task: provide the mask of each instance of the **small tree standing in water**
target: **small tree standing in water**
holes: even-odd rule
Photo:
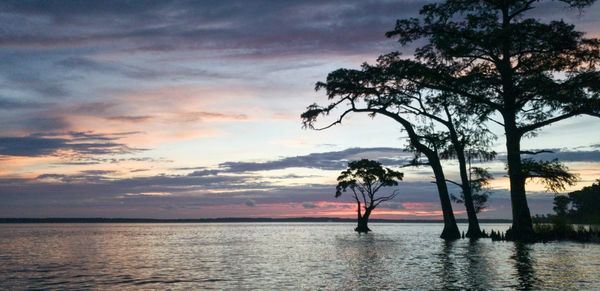
[[[397,186],[399,181],[403,179],[403,173],[382,167],[381,163],[363,158],[362,160],[349,162],[347,169],[341,173],[337,179],[338,183],[336,187],[336,198],[340,196],[349,189],[352,191],[355,200],[357,204],[358,224],[354,231],[367,233],[370,229],[368,227],[368,220],[371,213],[380,203],[391,200],[397,196],[398,193],[396,189],[388,196],[375,197],[376,193],[383,187],[392,186]]]

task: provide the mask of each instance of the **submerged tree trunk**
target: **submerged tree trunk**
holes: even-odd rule
[[[472,189],[466,164],[466,160],[463,147],[457,147],[457,157],[459,164],[462,188],[464,198],[464,202],[467,213],[468,221],[469,226],[466,235],[467,238],[476,239],[484,236],[481,231],[473,201],[472,194]]]
[[[382,114],[393,119],[402,125],[409,137],[411,143],[415,148],[418,151],[424,154],[427,158],[434,174],[442,209],[444,222],[444,228],[440,237],[440,238],[448,240],[460,239],[460,233],[458,229],[452,207],[444,173],[439,158],[438,153],[432,150],[420,141],[420,136],[415,131],[412,124],[407,120],[395,114],[385,110],[366,110],[373,112]]]
[[[525,183],[525,177],[522,170],[522,166],[520,154],[520,145],[522,134],[518,129],[517,122],[518,103],[514,88],[515,83],[514,76],[515,71],[511,63],[511,52],[512,40],[509,36],[511,32],[510,14],[508,2],[504,2],[501,8],[502,14],[502,30],[504,33],[501,48],[502,54],[502,58],[498,66],[502,81],[502,85],[504,105],[501,113],[504,120],[504,125],[506,141],[508,174],[509,174],[512,211],[513,222],[511,231],[506,233],[510,240],[526,241],[533,239],[533,227],[530,212],[526,198]]]
[[[358,214],[358,224],[354,231],[356,231],[360,233],[366,233],[370,231],[371,231],[368,226],[368,220],[372,210],[372,208],[366,208],[364,213],[365,214],[361,215],[359,207]]]
[[[526,197],[525,182],[525,177],[522,170],[522,166],[520,154],[520,135],[516,133],[516,129],[506,129],[506,136],[507,158],[508,171],[510,180],[510,187],[512,211],[513,222],[510,234],[507,233],[511,240],[527,241],[533,239],[534,234],[531,216]]]
[[[440,237],[440,238],[448,240],[452,240],[459,239],[461,236],[454,216],[446,182],[445,176],[441,164],[437,155],[433,156],[426,155],[434,173],[437,187],[442,209],[444,222],[444,228]]]
[[[466,209],[468,220],[468,229],[466,237],[473,239],[483,237],[479,224],[472,196],[472,188],[466,161],[464,143],[461,142],[456,131],[450,114],[446,108],[447,117],[448,115],[449,122],[446,124],[449,130],[451,141],[455,145],[456,156],[459,163],[459,169],[461,180],[461,187],[464,198],[464,204]]]

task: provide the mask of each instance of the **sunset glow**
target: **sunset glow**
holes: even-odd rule
[[[365,61],[372,62],[379,54],[402,49],[396,42],[383,36],[400,17],[415,15],[422,3],[410,1],[359,1],[340,6],[337,1],[250,5],[242,0],[235,3],[139,2],[135,9],[125,9],[127,2],[94,3],[98,9],[82,9],[59,1],[37,6],[20,1],[0,3],[0,20],[4,29],[0,34],[0,121],[0,217],[126,217],[149,218],[270,217],[355,217],[356,207],[349,195],[334,198],[336,177],[351,159],[372,158],[405,173],[398,199],[374,212],[374,218],[405,219],[439,219],[442,211],[429,168],[402,168],[413,156],[402,149],[408,144],[398,125],[384,118],[355,114],[342,124],[323,131],[303,130],[300,115],[310,103],[327,101],[323,92],[314,92],[314,84],[325,79],[330,71],[343,67],[356,69]],[[600,178],[600,122],[590,117],[577,117],[545,128],[522,143],[525,149],[552,149],[542,158],[559,158],[582,180],[565,191],[577,190]],[[499,138],[493,143],[499,159],[482,165],[494,173],[489,209],[480,214],[482,218],[511,218],[506,174],[503,132],[490,125]],[[600,7],[597,3],[582,13],[575,10],[566,12],[566,19],[591,35],[598,35]],[[533,214],[550,212],[553,195],[533,180],[527,185]],[[539,10],[541,20],[551,16],[562,6],[547,4]],[[450,179],[458,179],[456,162],[447,160],[444,165]],[[456,216],[464,219],[464,206],[454,203]]]

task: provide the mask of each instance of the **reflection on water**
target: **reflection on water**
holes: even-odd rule
[[[226,289],[462,289],[480,290],[501,289],[600,289],[600,245],[569,243],[554,243],[527,245],[486,240],[445,242],[437,238],[442,225],[428,224],[373,224],[374,233],[359,235],[353,231],[353,224],[335,223],[304,224],[300,223],[257,223],[253,224],[104,224],[82,225],[74,224],[0,225],[0,290],[29,289],[203,289],[207,288]],[[487,230],[505,228],[506,225],[484,225]]]
[[[525,289],[529,290],[537,286],[538,281],[536,277],[534,266],[534,260],[531,255],[531,249],[529,245],[521,243],[514,243],[514,253],[511,257],[512,260],[514,260],[514,268],[515,268],[518,281],[518,289]]]

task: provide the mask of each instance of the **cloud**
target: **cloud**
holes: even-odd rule
[[[521,155],[525,158],[532,158],[538,160],[547,160],[558,159],[559,161],[570,162],[595,162],[600,161],[600,150],[578,150],[560,149],[554,148],[552,149],[533,149],[528,151],[535,152],[545,150],[551,152],[546,152],[533,155]],[[501,155],[499,159],[505,160],[507,156]],[[594,144],[589,147],[594,148]]]
[[[298,167],[305,168],[313,168],[325,170],[340,170],[345,168],[349,161],[362,158],[366,158],[375,159],[388,166],[396,166],[406,164],[407,161],[412,158],[412,154],[397,148],[351,148],[346,150],[317,153],[312,153],[307,155],[294,157],[288,157],[277,160],[265,162],[225,162],[218,165],[228,172],[246,172],[274,170]]]
[[[29,101],[13,98],[8,98],[1,96],[0,97],[0,110],[6,111],[11,110],[20,109],[24,109],[43,106],[48,105],[37,102]]]
[[[381,208],[385,208],[389,209],[400,210],[406,209],[402,203],[398,202],[388,202],[380,204]]]
[[[52,116],[45,117],[32,117],[25,120],[22,124],[25,128],[37,131],[56,131],[68,129],[70,126],[69,122],[67,121],[65,117],[59,116],[56,117]]]
[[[205,176],[209,176],[216,175],[223,172],[224,171],[219,170],[215,170],[203,169],[201,170],[197,170],[187,175],[190,176],[199,176],[197,177]],[[179,168],[182,169],[190,169],[188,168]]]
[[[236,121],[249,119],[246,114],[232,114],[216,112],[207,112],[199,111],[197,112],[182,112],[177,114],[172,120],[178,122],[186,122],[209,121],[222,121],[231,120]]]
[[[179,65],[172,65],[168,67],[155,68],[150,64],[142,64],[132,65],[121,62],[101,61],[97,61],[87,57],[68,57],[55,62],[55,65],[80,73],[94,73],[116,75],[122,77],[140,80],[155,80],[167,77],[171,79],[186,78],[221,78],[226,79],[231,77],[222,74],[202,69],[193,68],[189,68]]]
[[[47,48],[84,48],[94,46],[117,51],[127,49],[152,51],[205,50],[220,50],[235,54],[271,55],[284,55],[296,53],[333,52],[350,52],[371,51],[385,41],[390,47],[394,44],[385,40],[384,32],[392,29],[396,19],[415,16],[424,3],[420,1],[343,1],[339,0],[317,1],[253,1],[251,5],[244,0],[211,2],[196,1],[99,1],[93,4],[76,1],[68,5],[58,2],[2,1],[0,8],[3,12],[12,16],[12,25],[19,28],[8,30],[0,36],[0,44],[6,47]],[[535,16],[545,16],[556,11],[556,6],[542,5]],[[570,20],[585,22],[577,18],[577,13],[571,13]],[[592,11],[583,14],[594,14],[596,7],[592,6]]]
[[[303,202],[302,205],[303,208],[307,209],[311,209],[318,208],[318,205],[313,202]]]
[[[60,155],[62,151],[71,151],[77,154],[84,155],[106,155],[130,153],[141,151],[142,149],[131,148],[124,144],[116,142],[121,136],[126,134],[115,134],[111,135],[97,134],[86,132],[71,132],[62,134],[32,134],[27,136],[17,137],[0,137],[0,156],[25,156],[30,157]]]
[[[106,117],[107,120],[117,121],[126,122],[130,122],[134,123],[143,122],[149,120],[153,118],[152,116],[109,116],[111,117]]]
[[[224,1],[216,3],[193,2],[167,1],[163,3],[148,3],[144,1],[134,1],[127,4],[103,1],[90,7],[77,7],[86,5],[65,5],[52,2],[43,4],[4,1],[0,7],[4,11],[15,15],[16,20],[36,19],[23,24],[19,30],[7,32],[0,36],[0,44],[9,47],[41,47],[45,48],[62,47],[109,46],[142,50],[165,51],[199,49],[225,49],[240,54],[269,55],[296,52],[332,51],[350,51],[371,49],[374,42],[386,40],[383,33],[391,28],[396,18],[416,12],[422,3],[381,1],[369,2],[358,1],[352,2],[334,0],[314,2],[279,1],[275,3],[268,1],[258,1],[249,6],[241,1]],[[83,61],[69,61],[67,65],[90,65]],[[42,35],[36,32],[43,28],[51,31]],[[119,15],[119,23],[109,21]],[[160,25],[155,24],[160,19]]]
[[[248,199],[245,201],[245,205],[249,207],[254,207],[256,206],[256,202],[255,201],[251,199]]]

